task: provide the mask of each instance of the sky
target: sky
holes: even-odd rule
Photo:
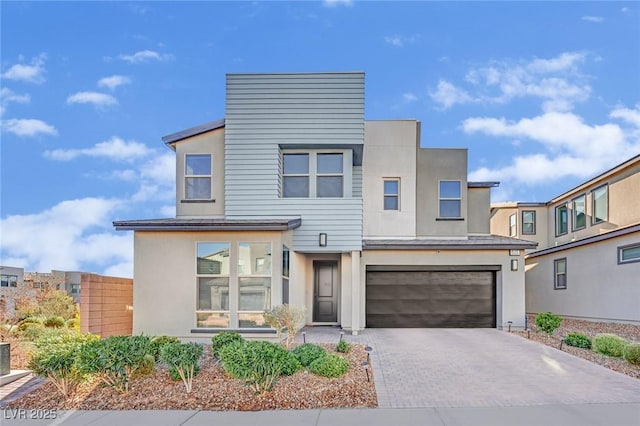
[[[175,154],[162,143],[162,136],[224,117],[225,73],[261,72],[365,71],[365,119],[418,119],[422,124],[422,147],[463,147],[469,149],[469,180],[502,182],[492,192],[492,201],[546,201],[640,152],[640,3],[629,2],[377,2],[329,0],[290,2],[17,2],[1,1],[0,99],[0,265],[23,267],[28,271],[74,270],[129,277],[133,270],[133,240],[131,232],[114,232],[113,220],[171,217],[175,215]]]

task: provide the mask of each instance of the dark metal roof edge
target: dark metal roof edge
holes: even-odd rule
[[[396,243],[392,244],[368,243],[364,242],[363,245],[363,250],[446,250],[500,250],[523,249],[531,249],[537,247],[537,243],[510,243],[488,244],[484,243],[478,244],[430,244],[426,243],[422,244],[402,244]]]
[[[636,232],[640,232],[640,223],[636,224],[614,230],[603,234],[600,234],[552,247],[551,247],[527,254],[526,258],[533,258],[582,246],[587,245],[630,234]]]
[[[126,231],[130,230],[137,231],[252,231],[283,231],[298,228],[302,222],[300,218],[276,223],[267,223],[258,221],[251,223],[231,223],[227,224],[221,223],[214,224],[206,223],[167,223],[153,222],[145,223],[125,221],[114,221],[113,225],[117,231]]]
[[[467,182],[467,187],[470,188],[486,188],[497,187],[501,184],[500,183],[499,181],[488,181],[484,182]]]
[[[224,127],[225,125],[225,118],[220,119],[205,123],[162,137],[165,144],[169,145],[183,139],[213,130]]]

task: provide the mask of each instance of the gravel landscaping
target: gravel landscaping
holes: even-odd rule
[[[546,345],[563,351],[603,366],[610,369],[635,378],[640,379],[640,368],[630,364],[623,359],[603,355],[588,349],[584,349],[561,344],[562,340],[568,333],[575,332],[584,334],[590,338],[600,333],[612,333],[624,338],[629,341],[640,342],[640,325],[589,321],[564,318],[559,328],[550,336],[543,332],[536,332],[535,315],[528,315],[528,322],[531,332],[521,331],[514,332],[514,333]]]
[[[8,404],[6,408],[78,410],[159,410],[167,409],[192,410],[248,410],[377,407],[377,399],[371,370],[367,380],[367,372],[361,364],[367,360],[367,353],[362,345],[353,344],[348,354],[339,354],[349,360],[350,368],[346,374],[338,378],[323,378],[302,370],[289,377],[281,377],[271,392],[261,395],[256,395],[240,381],[228,376],[211,354],[210,346],[206,344],[204,355],[200,362],[201,370],[194,380],[192,393],[186,395],[182,381],[171,381],[167,369],[157,368],[153,374],[134,381],[129,392],[120,394],[96,380],[81,385],[70,399],[65,400],[51,383],[46,383],[34,391]],[[334,353],[335,345],[323,345],[328,353]]]

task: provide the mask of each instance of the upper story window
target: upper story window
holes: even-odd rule
[[[592,193],[592,224],[596,224],[608,220],[608,186],[606,184],[602,186],[593,190]]]
[[[536,235],[536,211],[522,211],[522,235]]]
[[[399,179],[384,179],[383,183],[384,199],[384,210],[399,210],[399,193],[400,183]]]
[[[509,235],[512,236],[516,236],[517,234],[517,216],[515,213],[509,216]]]
[[[18,277],[19,276],[13,275],[8,275],[2,274],[1,277],[0,286],[3,287],[17,287]]]
[[[461,181],[439,181],[439,217],[444,218],[461,218]]]
[[[343,197],[343,182],[344,178],[343,173],[343,154],[339,153],[319,153],[317,156],[317,169],[316,182],[317,186],[316,193],[316,197]]]
[[[210,154],[186,154],[185,161],[185,198],[188,200],[210,200],[212,196],[211,191],[212,170]]]
[[[554,289],[567,289],[567,271],[566,266],[567,260],[568,259],[564,258],[554,260]]]
[[[555,218],[556,232],[556,236],[559,236],[568,233],[568,209],[566,204],[562,204],[564,205],[557,206],[555,210]]]
[[[633,244],[619,247],[618,248],[618,262],[619,264],[635,262],[640,262],[640,243]]]
[[[309,154],[283,154],[283,197],[309,197]]]
[[[586,196],[584,194],[572,200],[572,221],[573,231],[577,230],[582,229],[586,227]]]

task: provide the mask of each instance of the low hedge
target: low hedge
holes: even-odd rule
[[[602,333],[604,334],[599,334],[594,337],[592,342],[592,346],[595,351],[605,355],[616,357],[622,357],[625,346],[627,345],[627,341],[621,337],[614,334]]]
[[[640,343],[630,343],[624,348],[623,352],[623,356],[626,361],[631,364],[640,367]]]

